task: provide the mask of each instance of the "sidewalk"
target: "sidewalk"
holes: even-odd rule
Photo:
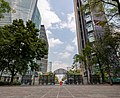
[[[55,86],[22,86],[6,87],[0,87],[0,98],[120,98],[120,85],[109,86],[103,85],[74,85],[70,86],[66,85],[62,86],[57,85]]]

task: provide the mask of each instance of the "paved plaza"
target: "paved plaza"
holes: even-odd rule
[[[0,98],[120,98],[120,85],[112,85],[114,86],[106,85],[68,85],[70,86],[65,85],[63,86],[21,86],[5,87],[0,87]]]

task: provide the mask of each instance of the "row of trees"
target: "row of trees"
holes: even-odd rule
[[[120,72],[120,32],[119,32],[114,31],[113,33],[113,29],[114,27],[118,29],[119,29],[120,24],[119,23],[120,19],[119,14],[120,16],[120,5],[119,0],[89,0],[88,3],[81,7],[80,10],[85,10],[86,8],[90,8],[93,13],[94,11],[94,15],[97,17],[103,16],[103,14],[106,18],[106,20],[100,21],[99,21],[97,25],[101,26],[106,29],[104,30],[105,31],[100,33],[102,33],[101,35],[103,36],[98,36],[100,37],[96,38],[96,41],[92,43],[87,43],[85,48],[83,49],[81,54],[77,54],[72,58],[74,59],[73,63],[73,67],[75,67],[77,68],[78,63],[82,62],[82,63],[85,67],[86,71],[87,79],[89,82],[89,77],[91,77],[92,71],[92,67],[96,65],[100,66],[99,67],[98,71],[96,71],[96,75],[97,74],[101,75],[102,79],[102,82],[106,81],[105,80],[105,75],[107,74],[111,81],[111,73],[115,75],[117,75],[118,72]],[[112,26],[112,30],[111,28]]]
[[[73,66],[76,66],[76,63],[79,62],[83,62],[86,68],[87,72],[90,72],[86,74],[89,75],[90,75],[89,77],[91,76],[92,72],[92,67],[95,65],[99,65],[99,72],[98,70],[96,74],[101,75],[102,79],[102,83],[103,82],[105,81],[105,77],[106,73],[108,75],[110,80],[111,80],[111,75],[116,76],[119,74],[120,74],[120,32],[112,33],[111,33],[109,29],[106,29],[106,30],[103,36],[99,38],[94,42],[92,43],[88,43],[84,49],[83,49],[81,54],[76,54],[73,59],[74,59]]]
[[[13,82],[13,79],[15,75],[19,73],[21,75],[25,74],[28,69],[28,66],[30,66],[32,70],[34,70],[38,68],[38,66],[34,61],[35,58],[40,60],[40,59],[44,57],[44,55],[47,55],[47,51],[45,42],[42,40],[38,38],[38,32],[39,30],[35,28],[35,24],[30,21],[30,20],[26,22],[26,24],[23,23],[25,22],[21,19],[17,20],[13,20],[13,23],[11,25],[7,25],[3,27],[0,27],[0,67],[1,75],[3,71],[6,71],[10,73],[12,77],[11,78],[11,82]]]

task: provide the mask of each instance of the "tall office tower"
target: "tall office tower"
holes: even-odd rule
[[[74,8],[76,23],[76,27],[77,37],[78,47],[78,51],[80,55],[81,53],[83,48],[85,47],[87,39],[86,38],[87,36],[86,35],[85,22],[83,14],[83,11],[80,11],[80,8],[82,4],[81,0],[74,0]]]
[[[41,25],[40,34],[39,38],[43,40],[44,42],[45,40],[46,45],[47,50],[49,48],[48,41],[46,34],[46,33],[44,25]],[[44,72],[42,73],[47,72],[48,60],[48,55],[45,55],[44,58],[42,58],[40,62],[41,62],[41,72]]]
[[[32,20],[35,24],[36,28],[40,30],[41,26],[41,17],[40,13],[37,6],[36,8],[35,6],[34,11],[32,16]]]
[[[25,22],[29,20],[30,20],[35,23],[36,28],[40,30],[41,22],[41,18],[40,13],[37,7],[37,1],[39,0],[4,0],[8,2],[9,2],[10,6],[11,6],[12,10],[11,12],[7,13],[4,14],[4,18],[2,19],[0,19],[0,26],[2,26],[10,24],[14,21],[13,20],[17,19],[21,19]],[[29,74],[31,70],[30,71],[30,67],[29,66],[29,71],[25,74]],[[34,61],[39,64],[38,62],[40,62],[36,60],[36,59],[35,57]],[[39,32],[38,33],[39,35]]]
[[[33,16],[33,15],[35,12],[35,10],[37,6],[37,0],[4,0],[8,2],[9,2],[10,5],[14,11],[15,12],[11,11],[10,13],[6,13],[4,14],[4,18],[0,20],[0,26],[2,26],[6,25],[11,24],[14,19],[23,19],[24,22],[28,21],[26,20],[31,20]]]
[[[90,8],[90,6],[88,6],[83,9],[81,7],[85,6],[86,4],[88,5],[91,0],[74,0],[74,8],[76,23],[77,37],[78,47],[78,51],[80,55],[82,53],[82,49],[84,49],[86,45],[87,42],[91,42],[91,43],[95,41],[97,39],[103,35],[104,29],[103,27],[98,24],[98,23],[102,21],[106,21],[105,14],[104,16],[104,11],[100,12],[99,10],[98,12],[99,6],[97,6],[93,9]],[[85,69],[83,63],[81,66],[81,71],[82,73],[80,74],[83,74],[85,70],[83,69]],[[99,14],[97,13],[101,14],[100,16],[96,16],[96,14]],[[102,7],[102,2],[100,6]]]

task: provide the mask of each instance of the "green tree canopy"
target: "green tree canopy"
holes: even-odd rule
[[[5,63],[2,63],[2,61],[5,61],[8,69],[11,73],[12,77],[13,80],[13,78],[17,73],[22,74],[28,69],[28,63],[30,66],[31,64],[32,68],[37,68],[32,66],[35,61],[32,60],[35,58],[40,60],[42,58],[47,54],[47,49],[45,48],[45,44],[42,40],[38,38],[38,32],[39,30],[35,28],[35,24],[30,21],[30,20],[26,22],[26,25],[24,25],[24,23],[22,19],[18,19],[20,20],[13,20],[13,23],[11,25],[7,25],[3,27],[0,28],[0,58],[1,63],[0,67],[1,66]],[[38,65],[36,64],[34,64],[34,65]],[[13,81],[12,79],[11,81]]]
[[[119,18],[120,16],[120,5],[119,0],[88,0],[88,3],[86,4],[82,7],[83,9],[83,10],[91,8],[90,9],[93,13],[94,11],[94,15],[98,16],[96,17],[100,17],[104,15],[105,15],[106,19],[107,20],[99,21],[98,24],[102,26],[103,26],[107,23],[108,26],[108,22],[110,26],[111,24],[117,27],[119,27],[120,26],[119,22],[120,22]]]
[[[8,12],[6,13],[10,12],[11,8],[9,4],[9,3],[4,0],[0,0],[0,18],[4,18],[3,12],[4,13],[5,13]]]

